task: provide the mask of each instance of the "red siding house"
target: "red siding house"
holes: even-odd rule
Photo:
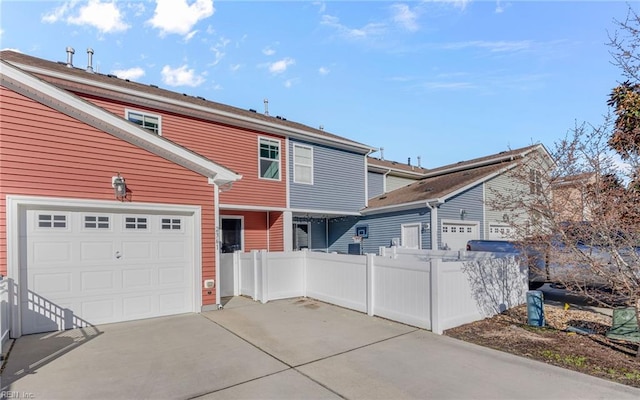
[[[0,273],[7,278],[17,297],[17,304],[11,308],[12,336],[186,312],[197,312],[220,303],[217,291],[215,237],[218,208],[218,188],[228,186],[240,179],[241,175],[164,137],[155,135],[73,94],[3,61],[0,65],[1,86],[0,129]],[[127,187],[117,194],[114,186],[122,178]]]

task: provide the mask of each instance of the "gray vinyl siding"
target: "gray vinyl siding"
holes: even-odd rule
[[[290,206],[296,209],[338,211],[345,212],[356,212],[365,206],[365,156],[363,155],[307,142],[290,140],[289,149],[289,164],[288,168],[290,187]],[[313,185],[296,183],[293,179],[294,162],[293,149],[295,144],[301,144],[313,148]]]
[[[441,244],[441,232],[442,220],[461,220],[460,212],[463,208],[466,212],[464,219],[466,221],[479,221],[481,227],[483,223],[483,185],[479,184],[451,198],[446,200],[445,204],[440,206],[438,212],[438,243]],[[481,239],[484,238],[482,230],[481,231]]]
[[[360,218],[344,218],[331,220],[329,233],[330,251],[342,252],[346,253],[348,250],[348,244],[353,242],[352,238],[355,234],[355,226],[368,225],[368,238],[363,239],[363,253],[378,253],[379,247],[389,247],[393,238],[401,238],[401,225],[411,223],[429,223],[431,218],[429,209],[425,207],[418,209],[365,216]],[[431,235],[430,230],[425,230],[421,235],[423,249],[431,249]]]
[[[386,184],[386,191],[389,192],[408,185],[415,182],[415,181],[419,179],[413,179],[388,175],[386,179],[387,179]]]
[[[368,172],[368,197],[373,198],[378,196],[384,194],[384,175],[379,173]]]

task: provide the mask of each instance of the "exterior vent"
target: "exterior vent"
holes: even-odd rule
[[[254,109],[249,109],[250,112],[256,113],[258,112]]]
[[[67,64],[66,62],[67,67],[72,68],[73,66],[73,55],[75,52],[75,51],[72,47],[68,47],[66,48],[67,56]]]
[[[158,86],[153,84],[150,84],[149,86],[154,88],[158,88]]]
[[[92,60],[94,52],[95,51],[91,48],[87,48],[88,61],[88,65],[86,71],[90,73],[91,73],[95,72],[93,70]]]
[[[197,96],[197,98],[201,100],[206,101],[206,99],[205,98],[201,96]]]
[[[117,76],[113,74],[107,74],[107,77],[113,78],[117,78]]]

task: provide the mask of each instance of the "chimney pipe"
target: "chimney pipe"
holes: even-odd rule
[[[269,115],[268,106],[268,99],[265,98],[264,101],[264,110],[265,108],[264,114],[268,116]]]
[[[87,72],[91,73],[95,72],[93,70],[92,63],[92,59],[94,52],[95,51],[91,48],[87,48],[88,60]]]
[[[421,156],[417,156],[417,166],[421,168]]]
[[[409,156],[408,159],[407,163],[410,167],[411,165],[411,159]]]
[[[73,48],[72,47],[68,47],[66,48],[67,56],[67,67],[72,68],[73,66],[73,55],[75,52]]]
[[[384,147],[380,147],[380,156],[381,160],[384,160]]]

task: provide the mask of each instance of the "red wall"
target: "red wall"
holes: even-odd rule
[[[103,200],[115,201],[110,179],[119,171],[126,179],[128,188],[132,191],[131,201],[136,202],[179,204],[200,206],[202,211],[202,279],[215,279],[214,193],[206,178],[171,162],[4,88],[0,88],[0,194],[0,273],[7,274],[6,229],[6,195],[25,195]],[[209,296],[203,289],[203,304],[215,304],[215,290]]]

